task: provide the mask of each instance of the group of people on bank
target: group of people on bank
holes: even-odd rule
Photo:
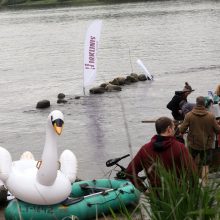
[[[203,185],[206,185],[209,171],[209,166],[212,161],[212,150],[214,143],[214,141],[220,132],[220,123],[219,118],[210,111],[207,107],[207,98],[202,96],[196,97],[196,103],[189,103],[187,100],[188,95],[195,90],[186,82],[182,91],[176,91],[174,96],[171,101],[167,104],[167,108],[171,110],[174,120],[168,117],[161,117],[156,120],[155,125],[157,134],[147,143],[143,146],[141,148],[126,169],[126,176],[139,188],[143,188],[143,184],[138,175],[143,169],[151,186],[156,186],[160,185],[160,179],[155,172],[155,164],[159,162],[165,169],[173,171],[175,170],[177,177],[183,170],[189,176],[194,173],[200,175]],[[187,139],[187,147],[185,146],[183,137],[182,139],[175,138],[178,132],[182,137],[188,130]],[[215,96],[217,96],[219,102],[220,92],[220,86],[219,84],[215,92]]]

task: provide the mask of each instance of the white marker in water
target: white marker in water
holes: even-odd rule
[[[136,59],[138,60],[136,61],[139,66],[143,69],[146,76],[147,77],[151,80],[153,80],[153,77],[149,72],[143,63],[140,59]]]

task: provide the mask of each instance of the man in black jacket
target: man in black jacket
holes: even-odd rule
[[[181,91],[175,91],[175,94],[172,99],[167,105],[167,108],[172,111],[173,112],[171,112],[174,119],[178,121],[182,121],[184,118],[184,114],[183,114],[180,106],[180,102],[184,100],[187,102],[187,97],[190,93],[194,91],[190,85],[189,86],[188,82],[185,82],[185,85],[183,90]]]

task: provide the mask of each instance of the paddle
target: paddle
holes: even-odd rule
[[[103,195],[107,194],[107,193],[112,191],[117,190],[117,189],[102,187],[96,186],[92,186],[87,183],[83,183],[79,185],[82,190],[92,190],[94,193],[84,196],[76,197],[77,198],[72,197],[68,197],[65,201],[62,202],[62,205],[67,206],[80,202],[86,198],[98,195]],[[115,165],[119,166],[123,170],[125,170],[125,168],[118,164],[119,161],[131,155],[129,154],[124,155],[124,156],[108,160],[106,163],[106,166],[109,167]]]
[[[155,123],[156,121],[156,119],[152,119],[150,120],[143,120],[140,122],[145,123]],[[173,121],[175,126],[176,126],[182,123],[184,121],[177,121],[175,120]]]
[[[69,197],[65,200],[62,202],[63,207],[64,206],[68,206],[74,204],[75,204],[82,201],[84,199],[83,195],[82,197],[73,198]]]
[[[80,184],[80,188],[83,190],[92,190],[93,193],[102,192],[106,192],[108,190],[112,188],[100,187],[96,186],[92,186],[87,183],[83,183],[85,184]]]
[[[151,120],[143,120],[140,122],[145,123],[155,123],[157,121],[153,119]]]
[[[63,207],[64,206],[68,206],[74,204],[75,204],[82,201],[83,200],[87,198],[101,194],[101,195],[105,194],[104,195],[109,192],[116,190],[117,189],[108,188],[110,189],[108,189],[104,191],[103,190],[99,192],[87,195],[88,196],[84,196],[73,198],[74,197],[69,197],[65,200],[62,202]]]

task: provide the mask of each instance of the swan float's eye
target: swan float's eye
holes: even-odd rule
[[[64,121],[62,119],[57,119],[53,121],[52,120],[53,127],[55,123],[57,125],[55,126],[62,127],[64,123]]]
[[[61,119],[57,119],[53,121],[52,120],[52,124],[54,128],[56,133],[59,135],[61,134],[64,123],[65,122]]]

